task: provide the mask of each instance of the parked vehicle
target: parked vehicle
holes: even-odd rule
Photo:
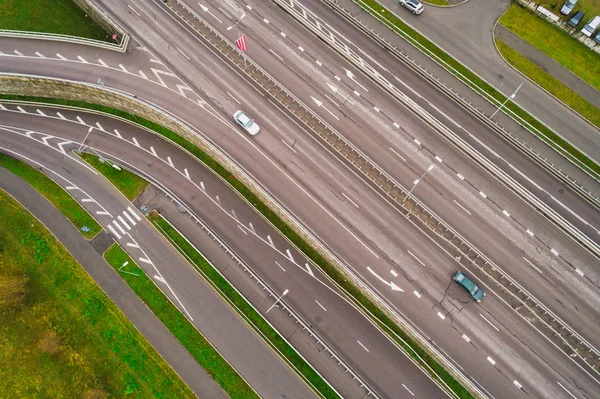
[[[567,0],[563,6],[560,11],[563,15],[569,15],[573,10],[578,0]]]
[[[453,276],[453,280],[477,302],[481,302],[481,301],[485,295],[484,291],[480,288],[469,278],[463,273],[459,271]]]
[[[238,110],[233,116],[234,116],[235,121],[251,135],[253,136],[259,133],[260,129],[259,125],[251,119],[242,111]]]
[[[584,15],[585,14],[581,11],[579,11],[574,14],[574,16],[568,21],[568,25],[569,25],[575,28],[581,21]]]
[[[595,42],[600,44],[600,31],[594,38],[594,40]]]
[[[407,8],[408,9],[415,14],[420,14],[423,12],[424,8],[423,4],[418,0],[398,0],[400,4]]]
[[[600,16],[595,16],[592,20],[588,22],[581,31],[585,36],[591,37],[594,32],[600,25]]]

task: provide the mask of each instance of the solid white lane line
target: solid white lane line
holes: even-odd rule
[[[366,351],[369,352],[369,351],[361,342],[357,340],[358,344]]]
[[[346,194],[342,192],[342,195],[357,208],[359,208],[359,206],[346,195]]]
[[[249,235],[248,234],[245,230],[246,229],[243,229],[239,224],[238,227],[245,235]]]
[[[115,225],[114,226],[118,228],[120,232],[124,235],[126,234],[126,232],[120,225],[117,221],[118,220],[113,220],[113,222],[111,222]]]
[[[325,311],[327,311],[325,307],[316,300],[314,301]]]
[[[542,271],[537,267],[530,261],[524,257],[522,258],[528,263],[541,274],[542,274]]]
[[[128,4],[127,6],[139,17],[141,17],[141,16],[132,6]]]
[[[495,365],[496,361],[492,358],[489,356],[488,355],[487,360],[493,365]]]
[[[572,397],[576,399],[578,398],[574,395],[568,390],[559,382],[557,380],[557,384],[564,390]]]
[[[228,92],[225,92],[239,105],[241,105],[240,101],[237,100],[233,95]]]
[[[130,207],[128,207],[127,210],[139,221],[141,221],[141,219],[139,215]]]
[[[576,213],[572,210],[557,199],[555,197],[551,196],[551,200],[552,199],[565,209],[579,220],[586,225],[589,225],[589,223]]]
[[[455,203],[468,214],[471,215],[471,212],[469,211],[463,206],[455,200],[452,201]]]
[[[407,387],[406,386],[403,382],[402,385],[412,396],[415,396],[413,392]]]
[[[281,268],[285,273],[286,270],[276,261],[275,260],[275,264]]]
[[[427,266],[418,258],[409,250],[406,251],[415,259],[423,266]]]
[[[391,269],[393,270],[390,270],[390,273],[395,277],[399,276],[398,275],[398,274],[395,270]]]
[[[446,316],[440,312],[438,312],[437,315],[443,320],[444,320]]]
[[[499,329],[493,324],[484,316],[480,313],[478,314],[491,326],[497,331],[499,332]]]
[[[180,49],[177,46],[177,49],[188,61],[192,59]]]
[[[121,238],[121,237],[115,230],[111,225],[108,225],[108,228],[117,239],[118,240],[122,239]]]
[[[133,219],[127,212],[128,211],[123,211],[122,214],[128,219],[132,226],[135,226],[136,224],[136,223]]]
[[[124,225],[127,230],[131,230],[131,228],[128,224],[123,218],[122,216],[118,215],[117,217],[120,222]]]
[[[275,52],[271,49],[269,47],[269,51],[276,57],[281,61],[283,61],[283,58],[280,56]]]

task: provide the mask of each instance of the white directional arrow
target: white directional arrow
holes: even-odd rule
[[[364,90],[367,92],[368,92],[368,89],[367,89],[359,83],[357,82],[353,73],[353,72],[347,69],[346,70],[346,74],[348,78],[349,78],[358,85]]]
[[[354,105],[355,104],[351,101],[349,96],[344,96],[342,92],[335,86],[327,82],[327,84],[333,92],[337,94],[338,93],[343,99],[344,97],[345,103],[347,100],[350,104]]]
[[[322,108],[325,110],[331,115],[338,120],[340,119],[328,109],[327,108],[323,106],[323,102],[319,100],[314,97],[311,96],[311,97],[313,100],[317,105],[317,106]]]
[[[218,18],[211,12],[210,12],[208,7],[205,6],[198,2],[198,4],[202,9],[205,12],[209,14],[214,18],[220,23],[222,23],[222,21]]]
[[[404,290],[399,287],[393,282],[389,282],[385,280],[371,269],[370,267],[367,267],[367,270],[371,273],[382,282],[390,287],[393,291],[397,291],[404,292]]]

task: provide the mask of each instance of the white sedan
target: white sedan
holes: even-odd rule
[[[250,119],[243,111],[239,110],[233,115],[236,122],[237,123],[246,130],[249,134],[253,136],[259,133],[260,129],[259,125],[252,119]]]
[[[423,12],[424,8],[423,4],[418,0],[399,0],[399,3],[408,9],[415,14],[420,14]]]

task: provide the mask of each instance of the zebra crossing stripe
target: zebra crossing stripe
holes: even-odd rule
[[[118,228],[120,232],[124,235],[126,234],[126,232],[119,224],[116,220],[113,220],[113,224]]]
[[[125,221],[122,216],[118,215],[117,217],[120,222],[124,225],[127,230],[131,230],[131,228]]]
[[[108,225],[109,230],[111,231],[113,235],[118,239],[116,240],[120,240],[121,238],[121,237],[111,225]]]
[[[132,226],[135,226],[136,224],[136,223],[130,215],[125,211],[123,211],[122,214],[128,219]]]
[[[139,215],[130,207],[128,207],[127,210],[139,221],[141,221],[141,219]]]

